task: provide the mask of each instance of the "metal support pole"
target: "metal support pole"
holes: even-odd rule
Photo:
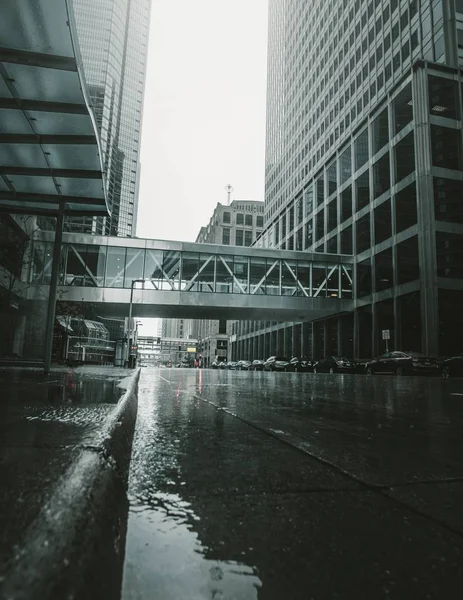
[[[64,205],[61,201],[56,222],[55,238],[53,252],[52,268],[49,292],[46,323],[45,338],[44,367],[44,373],[49,374],[51,366],[52,356],[53,338],[56,304],[60,259],[62,240],[64,217]]]
[[[128,319],[127,328],[127,343],[126,360],[128,365],[130,357],[130,351],[132,332],[131,322],[132,320],[133,293],[134,289],[134,285],[137,283],[144,283],[145,279],[136,279],[131,281],[131,286],[130,299]]]

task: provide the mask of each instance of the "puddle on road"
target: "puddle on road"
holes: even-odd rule
[[[56,374],[52,374],[48,377],[40,373],[28,372],[0,373],[0,388],[7,403],[17,405],[50,405],[71,404],[82,405],[105,404],[116,404],[124,392],[123,386],[119,385],[123,377],[93,377],[89,375],[78,374],[71,370],[70,371]]]
[[[164,600],[257,600],[261,582],[254,568],[235,561],[215,560],[207,557],[208,549],[202,545],[197,534],[194,530],[194,522],[199,520],[192,510],[190,504],[174,494],[159,493],[150,499],[150,504],[141,503],[132,497],[129,518],[123,586],[122,600],[154,600],[158,598]]]

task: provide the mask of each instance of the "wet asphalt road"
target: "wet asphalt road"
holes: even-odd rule
[[[327,375],[258,373],[165,369],[141,369],[139,409],[130,476],[130,507],[122,600],[250,600],[358,598],[463,598],[463,380]]]

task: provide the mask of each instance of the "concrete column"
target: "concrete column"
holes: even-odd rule
[[[439,344],[438,325],[439,321],[437,275],[436,237],[435,230],[434,201],[430,136],[429,113],[428,79],[426,68],[419,68],[415,70],[412,84],[414,100],[413,104],[415,124],[415,148],[419,149],[416,153],[417,186],[418,236],[420,271],[421,331],[421,351],[426,354],[435,355],[439,354]]]
[[[13,353],[20,357],[23,357],[24,343],[26,323],[26,317],[27,316],[23,315],[18,318],[16,327],[14,332],[13,347],[12,349]]]

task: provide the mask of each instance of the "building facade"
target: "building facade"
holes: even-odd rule
[[[138,204],[138,190],[140,174],[140,150],[144,88],[146,67],[151,0],[72,0],[85,78],[100,135],[106,179],[108,202],[111,212],[110,218],[96,218],[88,217],[68,218],[66,226],[69,231],[125,236],[135,236]]]
[[[207,226],[201,228],[196,240],[197,243],[210,243],[239,246],[252,246],[263,231],[263,223],[264,203],[259,201],[253,201],[233,200],[228,206],[218,203]],[[229,339],[233,324],[224,320],[200,320],[196,321],[190,321],[192,330],[198,339],[199,352],[204,366],[209,367],[214,361],[221,362],[231,359],[229,351]]]
[[[236,358],[263,358],[253,355],[257,342],[266,354],[300,354],[316,358],[334,353],[366,358],[384,351],[383,331],[390,332],[389,347],[445,355],[461,351],[463,284],[463,232],[462,79],[459,69],[463,61],[463,2],[459,0],[317,0],[310,2],[270,0],[266,156],[265,228],[256,245],[354,256],[355,311],[321,322],[283,324],[264,322],[234,324],[233,353]]]

